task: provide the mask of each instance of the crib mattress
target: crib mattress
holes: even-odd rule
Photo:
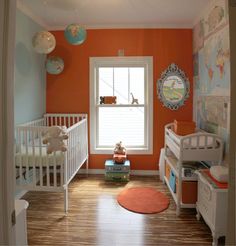
[[[44,166],[42,167],[50,166],[54,166],[55,163],[58,167],[64,164],[65,160],[65,154],[61,152],[56,152],[51,154],[47,154],[47,147],[34,147],[34,151],[33,153],[33,148],[28,147],[28,153],[26,152],[26,148],[23,146],[21,146],[21,153],[16,153],[15,158],[15,165],[18,166],[26,167],[27,165],[30,167],[34,166],[37,167]],[[41,148],[41,154],[40,152],[40,148]]]

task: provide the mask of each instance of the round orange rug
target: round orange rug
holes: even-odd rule
[[[120,205],[126,209],[137,213],[147,214],[158,213],[163,211],[168,208],[169,204],[169,200],[167,196],[161,192],[153,188],[145,187],[138,187],[134,188],[129,188],[124,190],[117,196],[117,200]]]

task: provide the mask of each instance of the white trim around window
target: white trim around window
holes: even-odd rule
[[[112,154],[113,152],[114,146],[99,146],[98,141],[98,113],[99,109],[106,107],[112,107],[117,108],[126,107],[133,108],[138,106],[143,107],[145,112],[144,117],[144,133],[145,137],[143,146],[126,146],[128,154],[153,154],[153,57],[90,57],[90,154]],[[99,73],[98,72],[101,67],[143,67],[144,69],[144,104],[121,104],[109,105],[99,104],[98,99],[99,95],[98,94]]]

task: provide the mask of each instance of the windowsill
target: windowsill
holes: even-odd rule
[[[97,107],[143,107],[146,105],[144,104],[97,104]]]
[[[144,148],[136,148],[128,149],[127,147],[127,155],[149,155],[153,154],[153,150],[152,149]],[[113,151],[113,147],[112,149],[110,148],[95,148],[97,149],[92,149],[90,150],[90,154],[112,154],[114,153]]]

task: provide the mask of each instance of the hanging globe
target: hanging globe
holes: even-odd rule
[[[47,31],[39,31],[41,32],[37,32],[33,37],[32,42],[33,47],[35,51],[41,54],[47,54],[54,50],[54,49],[56,45],[56,41],[54,35]]]
[[[59,74],[63,71],[64,67],[64,62],[62,58],[55,56],[50,56],[52,57],[48,57],[46,61],[46,69],[49,74],[53,74],[55,75]]]
[[[64,32],[65,37],[68,42],[73,45],[78,45],[82,44],[85,40],[87,35],[86,30],[82,27],[76,24],[71,24],[67,26]]]

